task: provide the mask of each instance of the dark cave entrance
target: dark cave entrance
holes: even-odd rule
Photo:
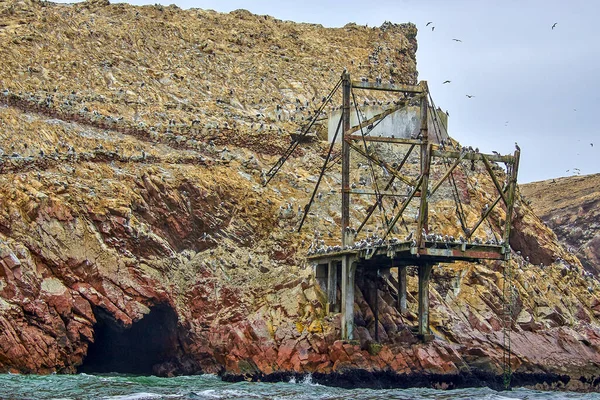
[[[113,318],[102,309],[98,308],[94,310],[97,322],[94,326],[95,340],[88,348],[87,355],[78,369],[78,373],[122,373],[129,374],[150,375],[154,373],[154,366],[171,360],[175,357],[177,349],[177,315],[171,307],[162,304],[153,307],[149,313],[126,329],[116,323]]]

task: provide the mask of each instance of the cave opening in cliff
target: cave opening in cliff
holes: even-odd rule
[[[153,374],[155,366],[172,359],[177,349],[177,338],[176,334],[177,316],[174,310],[167,305],[162,304],[153,307],[149,313],[128,328],[124,328],[101,308],[96,308],[94,312],[97,321],[94,327],[95,342],[88,347],[88,353],[78,371],[86,373],[120,373],[142,375],[148,375]]]

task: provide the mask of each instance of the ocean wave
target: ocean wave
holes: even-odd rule
[[[174,394],[167,394],[147,393],[141,392],[139,393],[134,393],[126,395],[122,395],[114,396],[103,397],[103,400],[146,400],[152,399],[175,398],[182,398],[182,395]]]
[[[243,399],[252,398],[263,398],[265,394],[257,393],[252,393],[248,391],[235,389],[226,389],[218,391],[214,389],[208,389],[193,393],[200,398],[228,399],[235,398],[245,398]]]

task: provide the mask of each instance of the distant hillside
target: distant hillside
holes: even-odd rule
[[[555,232],[562,243],[580,259],[585,268],[600,275],[600,174],[593,175],[565,177],[520,185],[521,191],[526,198],[531,201],[531,205],[536,213]]]

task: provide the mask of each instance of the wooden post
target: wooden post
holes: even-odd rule
[[[429,334],[429,283],[431,272],[433,265],[430,264],[419,265],[418,274],[418,290],[419,288],[418,299],[419,327],[418,332],[423,339],[426,339]]]
[[[328,306],[328,313],[334,312],[336,308],[337,298],[337,261],[333,260],[329,260],[328,265],[328,279],[327,284]]]
[[[342,340],[349,340],[353,339],[354,305],[354,290],[356,263],[355,258],[347,254],[342,257],[342,311],[341,332]]]
[[[377,274],[375,278],[374,292],[375,296],[374,303],[374,307],[375,329],[375,341],[379,343],[379,327],[378,329],[379,321],[378,299],[379,274],[379,270],[378,268],[377,273]]]
[[[503,234],[504,245],[506,246],[506,250],[507,257],[510,257],[510,247],[509,243],[510,239],[510,234],[512,219],[512,215],[514,207],[517,179],[520,157],[520,150],[517,149],[514,154],[514,164],[512,165],[511,172],[509,180],[509,185],[508,200],[504,233]]]
[[[350,108],[351,82],[349,73],[344,72],[342,76],[343,99],[343,105],[342,130],[343,134],[341,143],[342,147],[341,153],[342,155],[342,188],[341,192],[342,196],[341,214],[342,244],[342,248],[350,244],[347,229],[349,222],[350,184],[349,180],[350,168],[350,147],[346,139],[346,135],[350,128]]]
[[[398,269],[398,311],[403,315],[405,315],[407,311],[407,287],[406,272],[407,266],[399,266]]]
[[[431,145],[428,140],[428,101],[426,93],[428,92],[427,84],[424,80],[421,84],[425,95],[421,100],[421,105],[420,109],[421,117],[421,126],[420,133],[422,142],[421,149],[421,173],[422,177],[420,206],[419,209],[419,218],[415,237],[419,247],[424,247],[425,239],[422,234],[423,230],[428,231],[428,191],[431,155]]]

